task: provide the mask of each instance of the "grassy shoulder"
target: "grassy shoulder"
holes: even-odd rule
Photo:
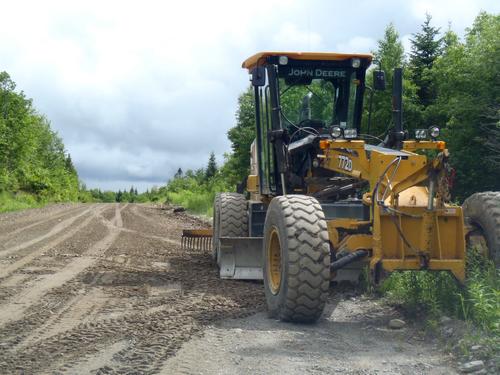
[[[0,195],[0,212],[7,212],[21,210],[25,209],[42,207],[49,202],[39,201],[36,196],[31,194],[25,193],[14,193],[2,192]]]
[[[414,271],[407,271],[394,273],[381,285],[380,290],[390,303],[399,305],[411,317],[415,319],[424,319],[429,329],[435,330],[442,325],[443,319],[452,318],[463,321],[465,329],[452,345],[463,356],[470,356],[470,348],[478,345],[483,348],[482,353],[483,359],[495,358],[500,356],[500,272],[491,261],[487,259],[476,249],[468,249],[466,277],[465,285],[458,284],[452,275],[446,272]]]
[[[187,210],[192,213],[209,217],[212,217],[213,211],[213,203],[216,194],[220,192],[231,191],[234,187],[229,184],[225,178],[218,174],[208,178],[202,174],[197,175],[193,174],[188,174],[185,176],[178,176],[169,181],[167,185],[157,189],[153,189],[149,192],[143,194],[141,198],[151,202],[159,202],[182,206]]]

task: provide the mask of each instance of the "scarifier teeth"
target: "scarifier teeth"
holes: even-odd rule
[[[211,246],[212,230],[210,229],[195,229],[193,230],[183,230],[181,241],[181,248],[188,250],[199,250],[206,251],[210,250]]]

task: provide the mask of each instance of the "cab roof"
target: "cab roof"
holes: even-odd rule
[[[257,66],[262,65],[265,63],[267,57],[276,56],[286,56],[291,59],[300,60],[325,61],[338,61],[353,58],[367,59],[370,63],[373,58],[373,54],[360,54],[356,53],[352,54],[344,53],[316,52],[290,52],[269,51],[265,52],[259,52],[248,58],[242,63],[242,68],[251,69]]]

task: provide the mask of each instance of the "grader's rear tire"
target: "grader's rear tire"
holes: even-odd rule
[[[480,193],[476,193],[467,198],[463,204],[464,216],[474,225],[478,227],[485,239],[487,244],[489,257],[495,264],[498,268],[500,265],[500,192],[484,192]]]
[[[311,197],[299,195],[278,196],[272,200],[268,208],[264,228],[263,257],[263,270],[265,293],[270,317],[276,318],[284,321],[307,323],[315,322],[322,314],[328,294],[330,278],[330,256],[327,227],[322,209],[317,200]]]
[[[220,237],[244,237],[248,236],[248,224],[247,201],[244,195],[236,193],[220,193],[216,195],[214,202],[213,229],[212,256],[215,262],[219,265]]]

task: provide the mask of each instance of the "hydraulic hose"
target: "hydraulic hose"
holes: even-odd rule
[[[357,250],[335,261],[330,265],[330,269],[332,272],[342,268],[351,263],[355,261],[368,255],[368,251],[364,250]]]

